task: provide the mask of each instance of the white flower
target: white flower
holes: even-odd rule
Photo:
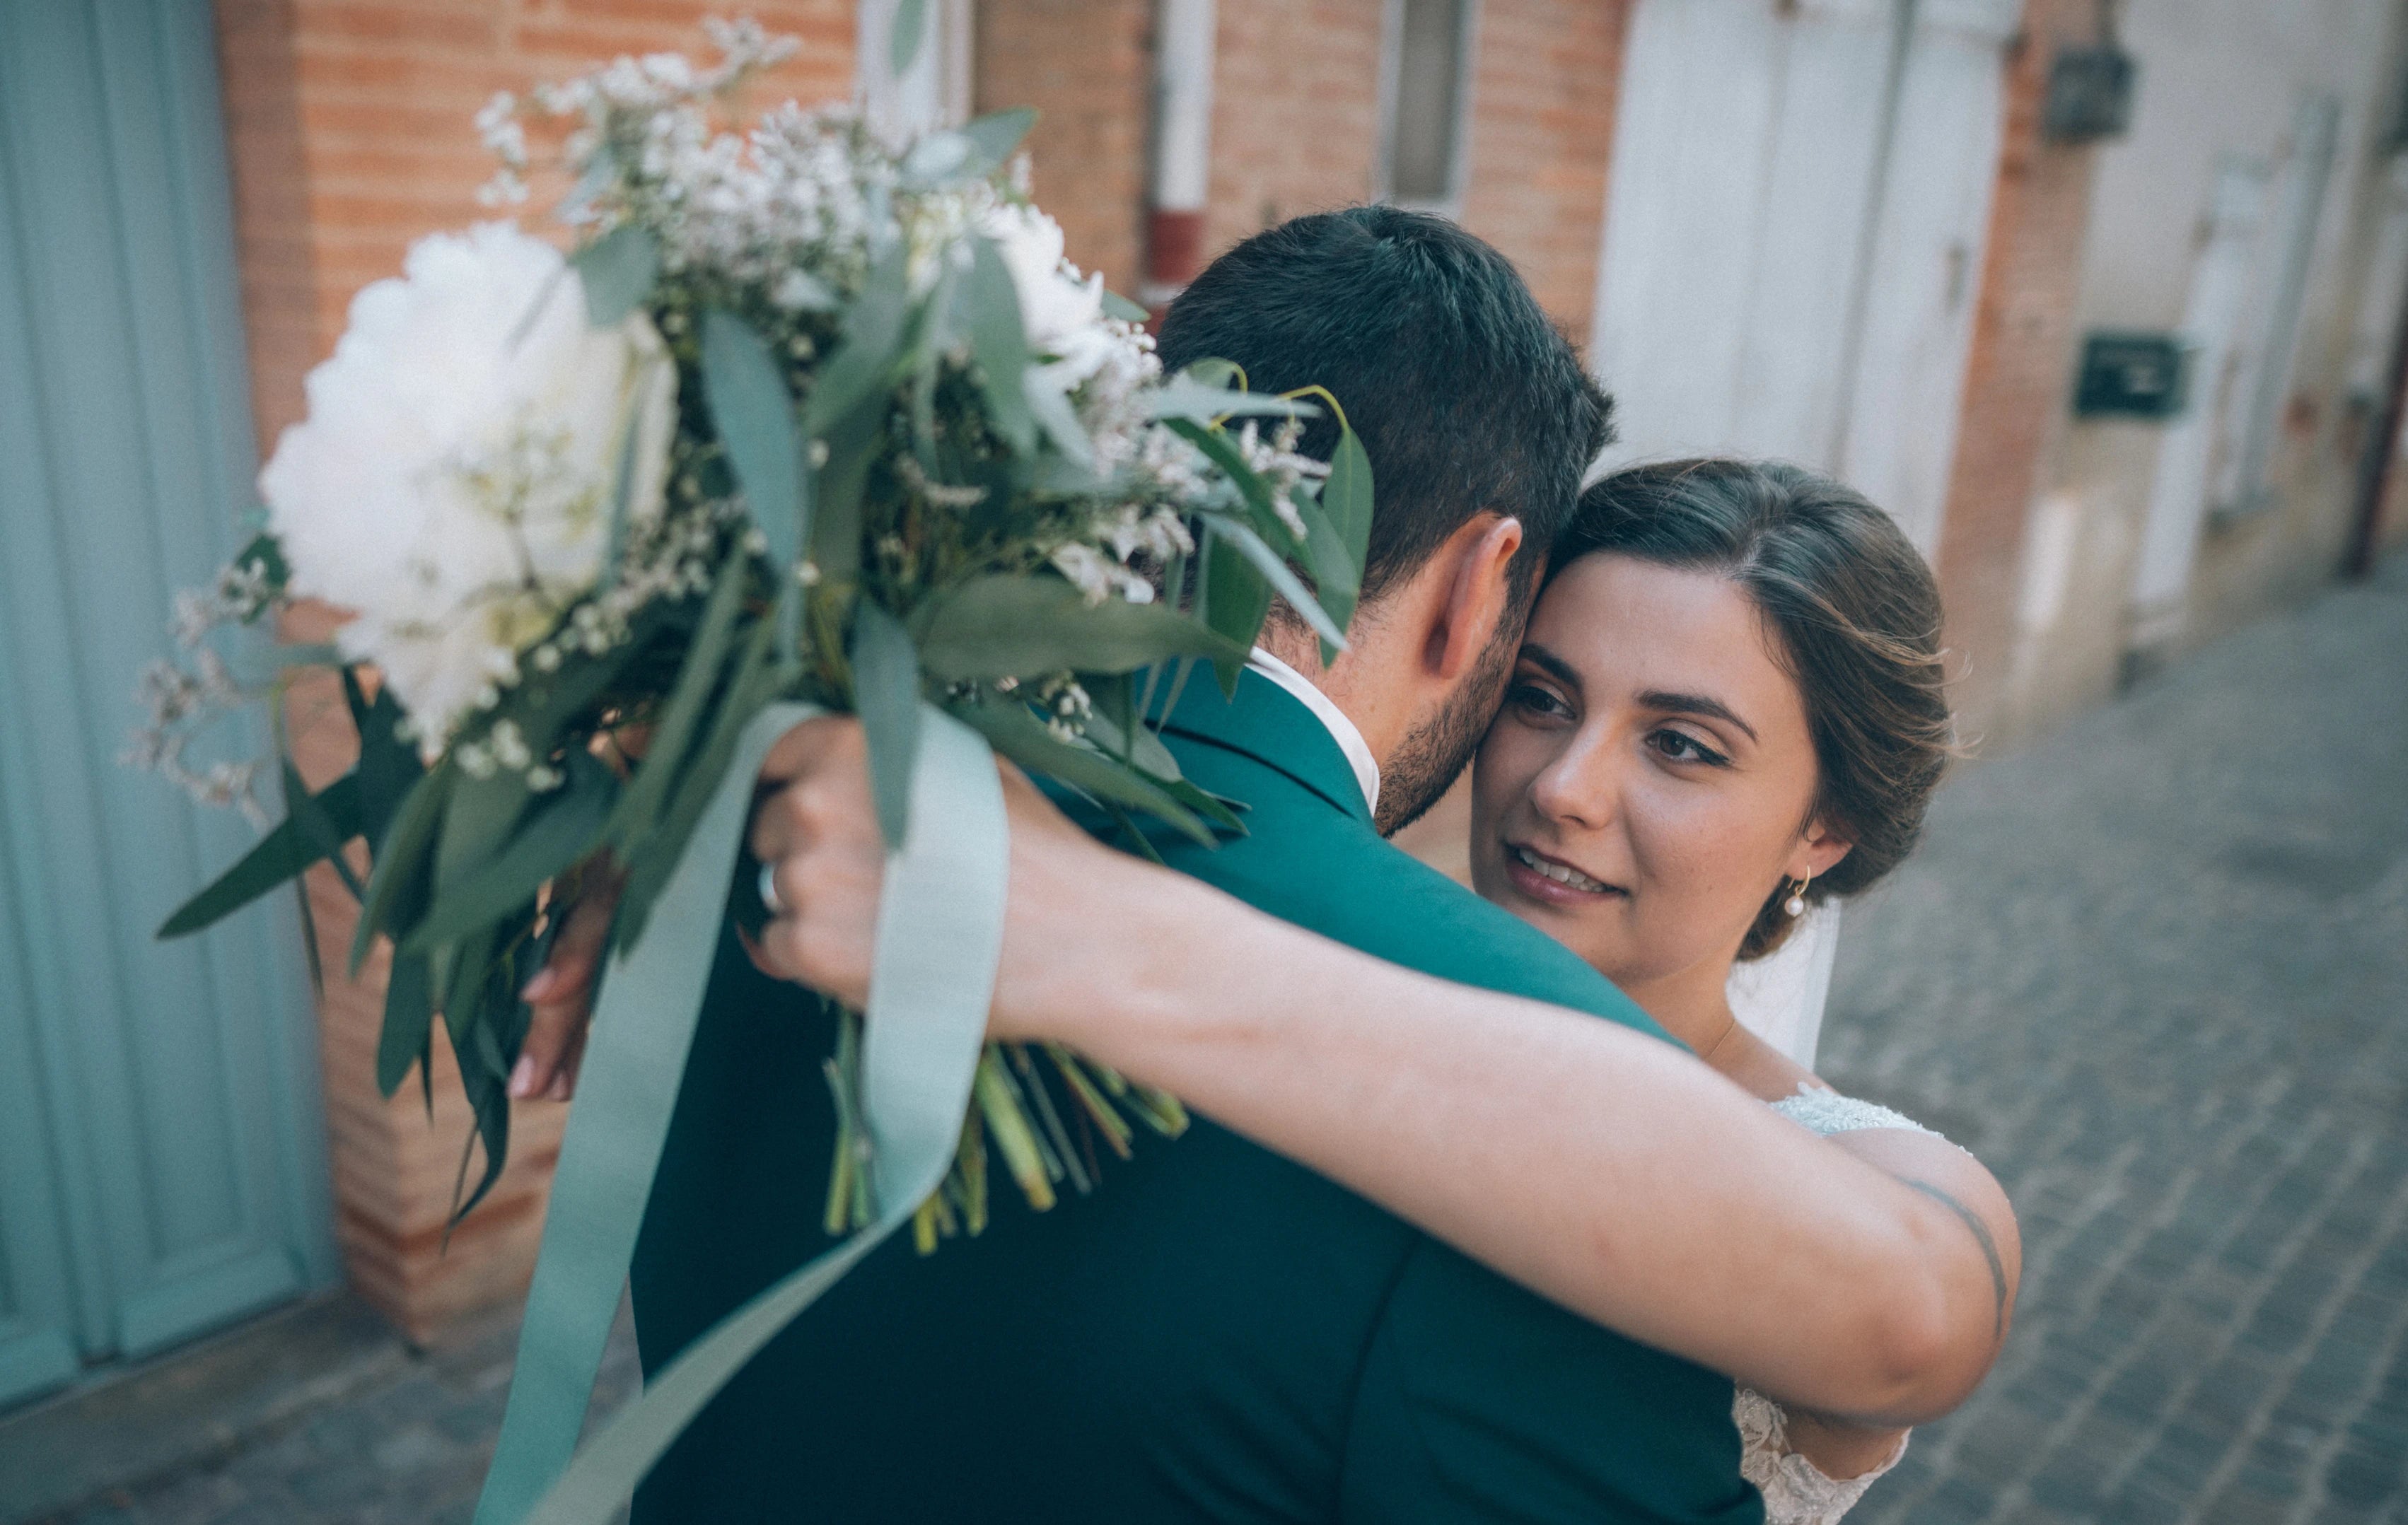
[[[1066,392],[1098,371],[1125,344],[1103,315],[1103,282],[1100,273],[1082,278],[1065,259],[1064,233],[1053,218],[1030,207],[997,204],[984,216],[982,230],[994,242],[1012,278],[1029,349],[1052,363],[1039,366],[1039,377]]]
[[[641,526],[660,514],[675,414],[675,370],[656,332],[640,311],[607,330],[588,326],[580,279],[553,248],[502,222],[423,239],[408,251],[403,278],[377,282],[359,293],[335,355],[308,377],[308,420],[286,431],[260,483],[298,596],[321,598],[357,615],[337,633],[345,656],[379,665],[431,759],[488,686],[515,675],[519,658],[600,577],[626,431],[635,430],[629,520]]]

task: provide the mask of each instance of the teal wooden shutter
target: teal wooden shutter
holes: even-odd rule
[[[314,1037],[292,902],[282,899],[200,939],[161,946],[150,934],[167,911],[251,839],[238,817],[199,811],[116,760],[138,715],[131,680],[165,642],[163,621],[172,590],[203,581],[234,546],[254,469],[209,8],[179,0],[50,0],[0,7],[0,1400],[48,1378],[64,1337],[86,1359],[145,1353],[332,1276]]]

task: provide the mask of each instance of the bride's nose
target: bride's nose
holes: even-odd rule
[[[1533,778],[1530,788],[1531,804],[1551,822],[1593,831],[1612,824],[1620,812],[1619,783],[1611,763],[1611,749],[1583,733],[1577,735]]]

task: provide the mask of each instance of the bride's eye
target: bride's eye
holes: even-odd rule
[[[1556,695],[1541,686],[1528,683],[1516,683],[1508,688],[1506,704],[1531,719],[1549,720],[1568,718],[1570,710]]]
[[[1668,728],[1660,728],[1649,734],[1646,744],[1669,761],[1683,762],[1700,762],[1714,766],[1727,765],[1728,758],[1685,733]]]

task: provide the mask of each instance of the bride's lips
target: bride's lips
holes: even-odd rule
[[[1591,905],[1612,898],[1627,896],[1625,890],[1598,879],[1572,863],[1519,843],[1502,843],[1505,875],[1517,891],[1533,900],[1558,905]]]

